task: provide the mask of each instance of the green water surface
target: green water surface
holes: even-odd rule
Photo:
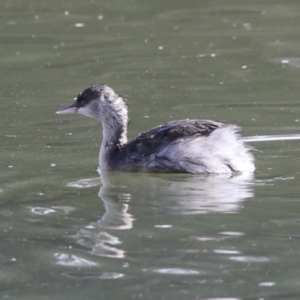
[[[290,135],[299,133],[300,23],[299,0],[243,0],[137,1],[133,0],[93,1],[38,1],[2,0],[0,4],[0,217],[0,299],[204,299],[208,300],[275,299],[300,299],[300,273],[299,268],[300,238],[299,140],[254,142],[257,171],[253,176],[238,177],[121,173],[99,175],[96,171],[101,134],[100,125],[94,120],[78,116],[57,116],[54,111],[71,103],[77,94],[92,83],[107,83],[129,100],[131,122],[129,130],[130,138],[151,127],[172,119],[199,118],[223,120],[240,125],[244,136]]]

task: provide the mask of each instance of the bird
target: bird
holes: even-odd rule
[[[245,143],[239,134],[240,128],[236,125],[221,121],[194,119],[187,119],[170,121],[141,133],[135,138],[128,142],[127,131],[129,122],[127,101],[106,84],[97,84],[84,89],[75,99],[74,103],[57,111],[56,114],[79,114],[96,119],[102,123],[103,134],[99,155],[99,167],[101,171],[157,172],[166,173],[187,173],[198,174],[202,173],[215,174],[229,174],[249,172],[254,172],[255,168],[252,148]]]

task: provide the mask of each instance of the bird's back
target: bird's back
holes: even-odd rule
[[[139,136],[120,148],[113,154],[111,163],[112,169],[135,171],[139,170],[157,172],[180,172],[201,173],[205,172],[220,173],[228,173],[234,171],[240,171],[253,169],[252,156],[249,152],[249,150],[239,138],[237,132],[240,127],[223,122],[207,120],[181,120],[177,121],[172,121],[156,127],[140,134]]]

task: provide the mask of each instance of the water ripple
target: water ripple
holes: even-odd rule
[[[241,252],[236,250],[232,250],[220,249],[214,249],[213,252],[219,254],[240,254]]]
[[[269,287],[273,286],[277,283],[274,282],[263,282],[259,283],[259,286],[262,286]]]
[[[221,298],[217,297],[219,298],[203,298],[203,300],[242,300],[242,298]]]
[[[181,275],[196,275],[200,274],[200,272],[195,270],[190,269],[174,268],[163,268],[161,269],[154,269],[153,272],[163,274]]]
[[[87,267],[98,266],[98,263],[93,262],[77,256],[65,253],[55,253],[54,255],[57,260],[56,264],[59,265],[69,266],[74,267]]]
[[[245,234],[242,232],[226,231],[223,231],[225,232],[221,232],[219,233],[223,235],[234,236],[242,236]]]
[[[111,272],[96,273],[92,272],[65,272],[61,275],[69,278],[78,279],[101,279],[105,280],[112,279],[118,279],[124,277],[124,274],[121,273]]]
[[[66,185],[69,187],[80,188],[88,188],[101,185],[100,184],[100,180],[98,176],[97,178],[83,179],[74,182],[70,182]]]
[[[42,215],[46,215],[57,212],[53,209],[40,207],[35,207],[31,209],[31,212],[35,214]]]
[[[253,262],[261,263],[265,262],[269,262],[270,260],[269,258],[261,256],[234,256],[230,257],[230,261],[231,260],[239,262],[244,262],[248,263]]]

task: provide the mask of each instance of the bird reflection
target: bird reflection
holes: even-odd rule
[[[166,175],[166,174],[107,173],[101,172],[100,177],[102,183],[98,195],[104,203],[105,212],[99,220],[92,222],[84,228],[78,231],[73,237],[80,245],[90,249],[90,253],[94,255],[103,257],[122,258],[126,256],[125,250],[121,249],[122,240],[116,236],[119,230],[129,230],[133,228],[135,219],[139,219],[139,213],[138,208],[135,204],[139,201],[139,205],[145,205],[153,200],[159,203],[166,214],[179,214],[184,215],[189,214],[226,213],[235,213],[239,211],[242,201],[253,196],[252,186],[253,179],[251,174],[221,175],[223,174],[194,176],[183,174]],[[88,179],[84,181],[84,187],[88,187]],[[72,182],[73,186],[77,186]]]
[[[102,178],[103,185],[100,189],[98,195],[104,203],[105,211],[103,215],[98,221],[90,223],[90,224],[76,233],[73,237],[79,244],[92,250],[89,252],[94,255],[104,257],[121,258],[125,258],[125,251],[116,246],[122,244],[122,241],[111,233],[112,230],[127,230],[132,228],[134,219],[128,212],[129,207],[128,203],[131,199],[131,195],[124,193],[114,191],[114,186],[109,183],[108,178],[103,179],[103,175]],[[88,180],[84,180],[84,184],[87,184]]]
[[[245,199],[253,197],[252,182],[253,176],[250,174],[237,174],[239,175],[229,177],[218,175],[214,176],[210,175],[205,177],[199,182],[199,177],[190,177],[183,181],[171,182],[166,184],[164,193],[168,199],[168,211],[177,214],[203,214],[215,212],[226,213],[235,213],[239,211],[241,204]]]

